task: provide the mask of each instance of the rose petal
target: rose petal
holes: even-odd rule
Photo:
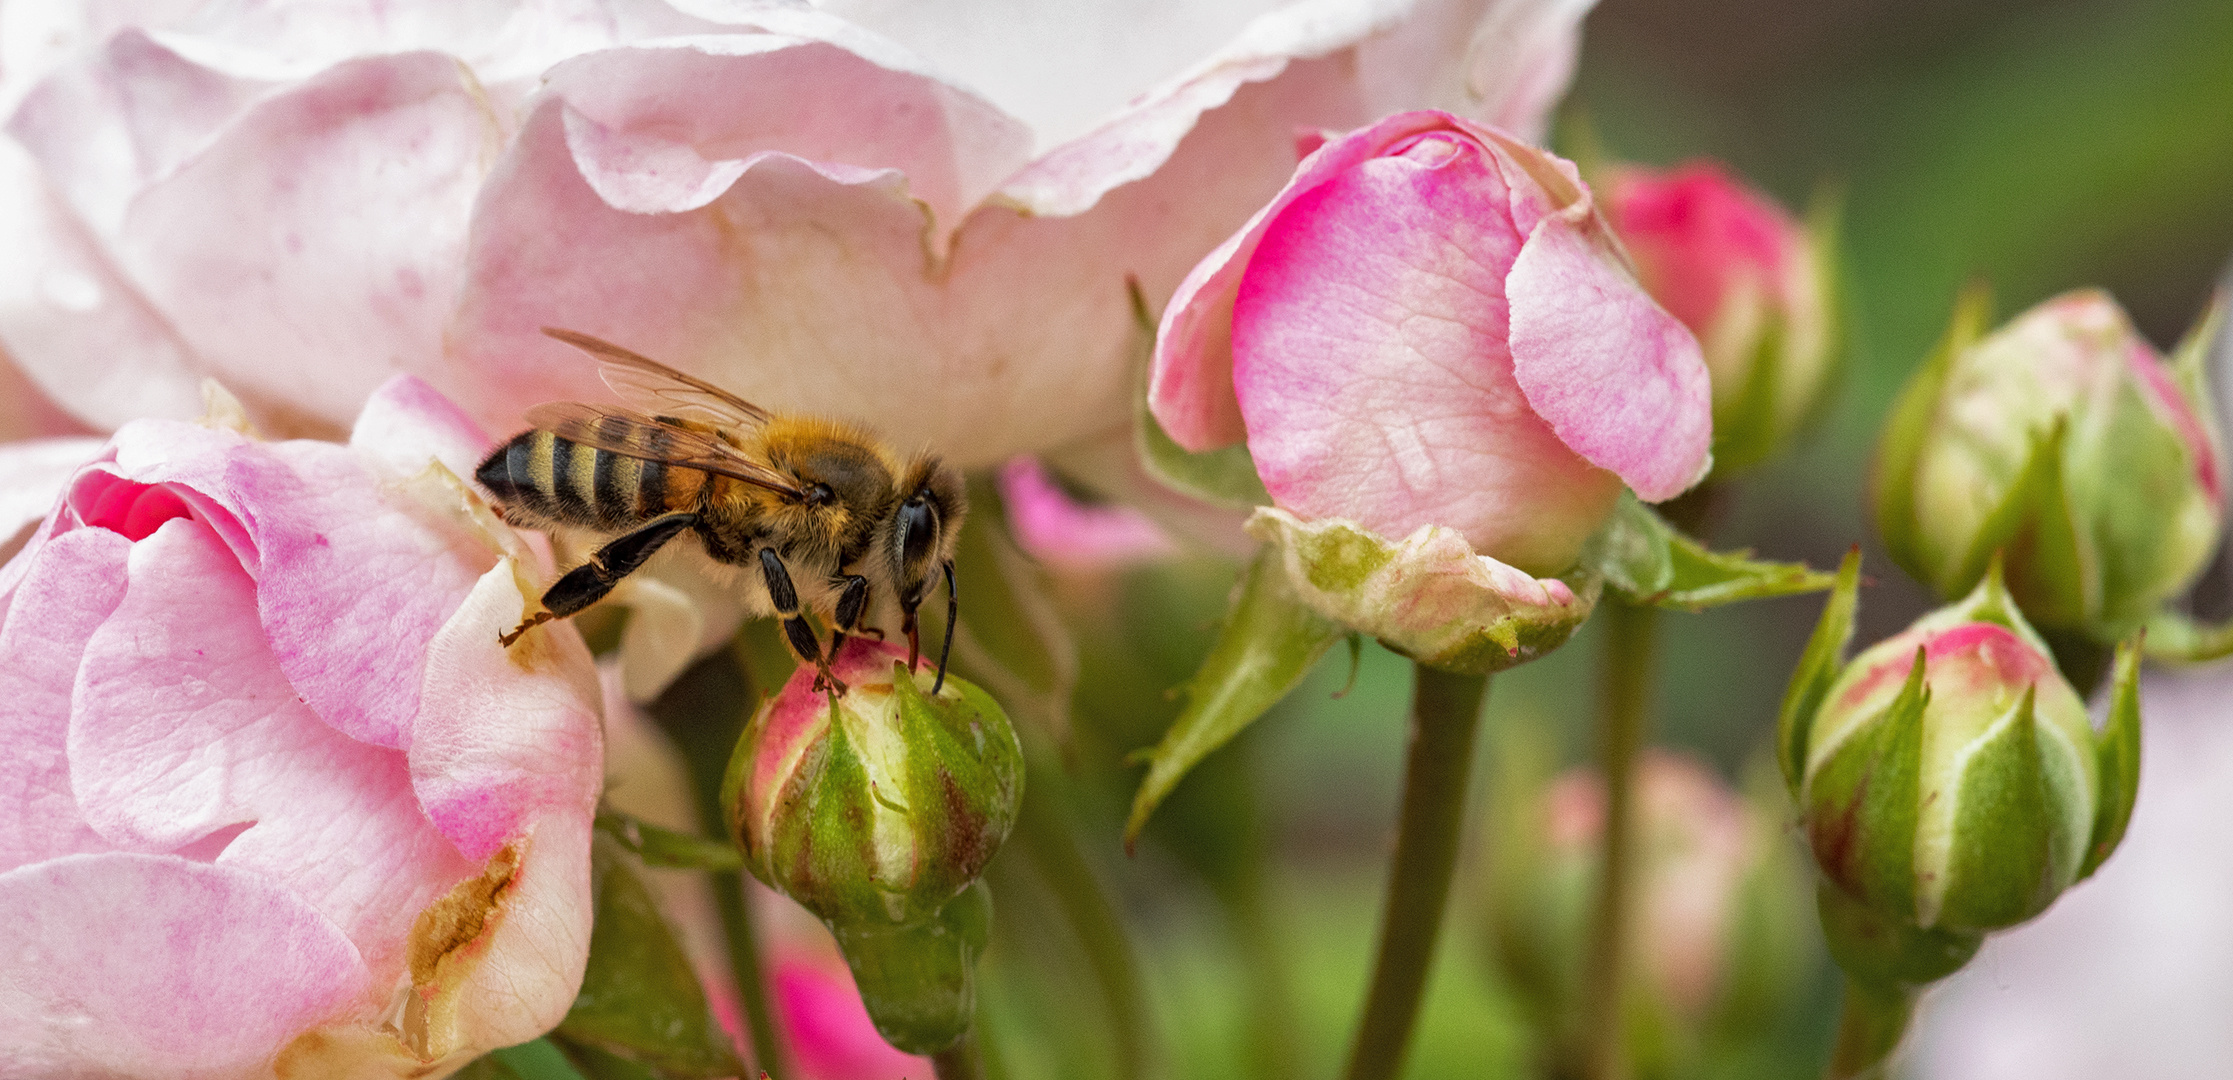
[[[420,979],[415,994],[424,1003],[423,1022],[407,1012],[404,1033],[419,1043],[423,1057],[445,1056],[464,1050],[486,1050],[521,1043],[549,1031],[564,1018],[581,985],[589,948],[592,914],[590,875],[591,811],[596,773],[593,753],[591,798],[527,819],[514,842],[518,863],[493,899],[476,912],[479,933],[465,940],[413,941],[414,957],[425,960],[433,979]],[[422,920],[419,931],[435,928]],[[594,738],[595,714],[588,716]]]
[[[204,151],[138,193],[117,238],[118,260],[194,346],[210,372],[249,401],[283,402],[337,428],[347,424],[373,390],[406,364],[444,355],[442,328],[456,300],[470,208],[499,130],[484,101],[453,57],[415,53],[347,62],[250,108]]]
[[[94,437],[36,439],[0,444],[0,545],[5,545],[10,537],[48,513],[72,475],[99,454],[105,441]],[[7,553],[0,547],[0,557]]]
[[[571,627],[561,623],[533,631],[508,650],[496,638],[519,622],[528,601],[509,559],[484,573],[428,645],[420,713],[409,753],[412,780],[426,813],[467,858],[479,863],[525,832],[531,820],[553,813],[588,813],[602,784],[598,706],[601,696],[587,650]]]
[[[400,944],[417,910],[473,871],[419,813],[402,753],[352,741],[321,721],[301,702],[265,643],[252,583],[225,546],[199,521],[175,518],[131,548],[129,581],[122,602],[87,642],[78,668],[68,741],[72,787],[90,825],[116,846],[148,852],[176,851],[249,869],[284,884],[350,935],[375,973],[399,974]]]
[[[0,1072],[16,1075],[216,1078],[248,1075],[262,1068],[295,1034],[352,1003],[366,985],[367,972],[350,942],[331,922],[280,886],[244,870],[163,856],[108,853],[69,856],[0,873],[0,952],[9,962],[0,966]]]
[[[403,375],[392,378],[373,393],[358,416],[348,444],[391,478],[408,479],[424,471],[430,459],[441,463],[455,476],[467,479],[494,442],[485,431],[453,403],[416,376]]]
[[[1060,488],[1037,458],[1022,457],[1009,461],[998,474],[1002,498],[1017,545],[1044,563],[1081,569],[1104,569],[1173,556],[1178,550],[1172,539],[1147,516],[1120,504],[1091,505],[1079,502]]]
[[[1489,153],[1459,133],[1425,135],[1398,154],[1361,161],[1293,199],[1263,234],[1234,302],[1234,382],[1259,474],[1280,504],[1307,518],[1348,518],[1391,538],[1434,523],[1456,530],[1480,553],[1540,574],[1564,571],[1611,505],[1619,483],[1576,456],[1530,408],[1505,349],[1504,273],[1521,243],[1504,212],[1511,192]]]
[[[0,341],[23,372],[59,405],[96,426],[109,427],[144,416],[194,417],[201,409],[199,385],[190,350],[142,292],[121,273],[84,223],[50,188],[34,159],[14,139],[0,136],[0,249],[10,254],[0,261]]]
[[[1568,446],[1595,465],[1615,473],[1646,502],[1668,500],[1696,483],[1711,466],[1711,382],[1695,337],[1602,255],[1602,249],[1564,216],[1549,216],[1538,222],[1522,248],[1505,284],[1510,303],[1510,341],[1515,373],[1528,402]]]
[[[0,743],[9,749],[0,759],[0,822],[0,871],[69,853],[106,851],[112,847],[88,826],[71,790],[66,748],[73,684],[86,643],[123,598],[128,540],[108,530],[82,529],[62,534],[21,558],[30,564],[19,587],[10,595],[0,633],[0,655],[10,658],[0,669]]]

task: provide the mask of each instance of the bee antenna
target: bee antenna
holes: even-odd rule
[[[942,566],[948,595],[947,618],[937,677],[934,683],[933,696],[937,695],[942,688],[947,668],[948,659],[957,627],[958,603],[956,595],[953,562],[947,559]]]

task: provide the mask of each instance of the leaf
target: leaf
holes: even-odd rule
[[[1607,523],[1593,539],[1583,558],[1604,576],[1605,584],[1633,603],[1694,611],[1731,602],[1825,590],[1833,585],[1833,576],[1800,564],[1752,560],[1747,553],[1716,553],[1677,531],[1655,512],[1624,491]]]
[[[580,992],[557,1031],[567,1042],[589,1046],[671,1077],[726,1077],[743,1071],[729,1037],[711,1013],[702,984],[673,932],[616,839],[601,834],[594,843],[592,875],[595,909],[588,959]],[[599,1069],[599,1077],[620,1074]]]
[[[1156,322],[1147,309],[1145,299],[1135,281],[1130,288],[1140,346],[1135,356],[1140,372],[1134,400],[1134,433],[1136,449],[1144,468],[1154,479],[1175,491],[1206,502],[1244,510],[1273,502],[1261,481],[1244,442],[1204,453],[1189,452],[1168,435],[1150,410],[1147,393],[1149,367],[1156,334]]]
[[[2106,724],[2096,737],[2100,780],[2096,818],[2079,880],[2089,877],[2115,850],[2125,834],[2135,802],[2140,770],[2140,718],[2139,681],[2141,649],[2139,640],[2120,644],[2116,657],[2112,699]]]
[[[1257,555],[1234,592],[1223,631],[1195,675],[1182,688],[1187,703],[1148,758],[1149,770],[1134,799],[1125,834],[1127,848],[1132,846],[1154,810],[1195,764],[1237,735],[1295,687],[1333,643],[1345,636],[1345,629],[1301,602],[1295,594],[1276,548],[1268,546]]]
[[[549,1038],[544,1038],[496,1050],[470,1064],[454,1075],[459,1080],[585,1080],[581,1073]]]
[[[609,808],[599,811],[594,826],[651,867],[692,869],[719,872],[737,872],[743,869],[743,856],[733,845],[667,829]]]
[[[1957,300],[1945,335],[1904,387],[1882,431],[1872,476],[1877,526],[1892,557],[1918,581],[1936,582],[1936,576],[1920,555],[1915,484],[1924,443],[1938,411],[1945,384],[1956,357],[1978,339],[1989,325],[1992,303],[1989,289],[1974,285],[1964,290]],[[1963,590],[1949,587],[1941,590],[1949,595]]]
[[[1842,560],[1835,585],[1795,671],[1779,709],[1777,757],[1789,791],[1795,800],[1799,796],[1808,750],[1809,732],[1820,705],[1845,663],[1845,651],[1854,631],[1861,554],[1857,544]]]

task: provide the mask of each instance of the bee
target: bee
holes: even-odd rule
[[[941,571],[947,591],[947,627],[933,693],[941,689],[955,624],[954,553],[968,506],[960,472],[927,452],[903,457],[862,428],[829,419],[772,412],[641,355],[585,334],[546,327],[543,332],[594,357],[606,383],[635,409],[572,402],[539,404],[526,414],[533,427],[497,447],[474,472],[508,522],[530,528],[583,530],[604,539],[587,562],[571,569],[543,594],[540,610],[498,639],[506,648],[531,626],[577,613],[600,599],[664,545],[688,533],[714,562],[741,569],[748,614],[779,617],[790,647],[817,671],[816,689],[846,690],[829,669],[848,634],[885,634],[867,621],[874,603],[887,597],[898,609],[912,669],[921,654],[917,612]],[[812,610],[832,627],[827,652],[804,614]]]

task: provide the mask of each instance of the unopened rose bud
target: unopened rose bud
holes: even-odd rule
[[[2106,858],[2121,837],[2137,783],[2137,656],[2128,648],[2119,658],[2114,708],[2105,731],[2095,732],[2083,702],[2057,669],[2048,649],[2018,611],[1994,569],[1970,596],[1838,666],[1833,652],[1850,627],[1857,560],[1851,561],[1787,701],[1783,731],[1787,763],[1799,763],[1796,793],[1806,833],[1825,881],[1820,906],[1833,954],[1852,976],[1877,985],[1919,985],[1939,978],[1963,964],[1984,933],[2026,922]]]
[[[831,667],[847,690],[841,695],[815,689],[815,671],[804,667],[754,715],[730,767],[723,801],[754,876],[820,917],[838,938],[877,1028],[892,1045],[915,1054],[943,1050],[965,1033],[973,1011],[973,969],[990,915],[982,890],[970,890],[1010,830],[1020,803],[1023,779],[1021,747],[1003,710],[984,692],[951,675],[934,696],[935,674],[928,666],[909,674],[900,648],[854,638]]]
[[[2200,391],[2200,348],[2185,348],[2177,365],[2167,365],[2106,294],[2086,289],[2050,300],[1980,340],[1981,302],[1965,302],[1946,341],[1908,387],[1879,447],[1876,478],[1879,527],[1894,558],[1947,599],[1974,587],[1996,552],[2005,555],[2008,589],[2029,617],[2045,629],[2078,632],[2104,644],[2126,636],[2197,576],[2217,544],[2222,524],[2221,455],[2207,397]]]
[[[1712,378],[1713,454],[1717,470],[1724,472],[1761,461],[1781,447],[1813,411],[1834,365],[1837,312],[1831,230],[1821,224],[1802,224],[1763,194],[1727,174],[1718,164],[1702,161],[1663,171],[1625,165],[1605,175],[1608,213],[1636,265],[1639,279],[1655,300],[1696,334]]]

